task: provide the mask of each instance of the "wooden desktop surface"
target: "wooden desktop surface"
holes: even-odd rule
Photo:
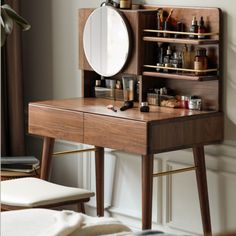
[[[197,111],[185,109],[178,109],[159,107],[151,107],[150,113],[143,113],[139,111],[138,104],[135,104],[134,108],[124,111],[118,110],[123,104],[122,102],[96,98],[71,98],[73,99],[53,100],[30,103],[29,108],[29,132],[33,134],[60,139],[116,149],[144,155],[157,153],[166,151],[191,147],[194,145],[207,144],[222,140],[222,132],[218,128],[223,122],[223,117],[222,113],[218,112]],[[106,107],[110,104],[114,105],[118,112],[114,112]]]

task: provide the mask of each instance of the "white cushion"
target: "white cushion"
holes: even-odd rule
[[[59,211],[44,209],[34,208],[36,209],[29,209],[12,211],[2,212],[1,215],[1,235],[8,236],[22,235],[25,236],[68,236],[66,235],[75,236],[89,236],[106,235],[116,233],[117,236],[119,232],[128,232],[131,230],[119,221],[113,218],[103,217],[91,217],[80,213],[69,211]]]
[[[1,183],[1,203],[7,205],[13,206],[28,207],[36,207],[51,204],[74,200],[86,199],[94,196],[93,192],[83,189],[63,186],[45,181],[40,179],[31,177],[23,178],[3,181]]]

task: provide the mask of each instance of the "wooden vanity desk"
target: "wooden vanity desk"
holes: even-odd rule
[[[100,76],[94,72],[87,62],[83,49],[82,40],[80,36],[80,67],[82,75],[84,97],[67,99],[36,102],[29,104],[29,133],[44,137],[41,172],[41,178],[47,179],[49,171],[54,142],[56,138],[95,146],[97,215],[103,216],[104,212],[104,148],[109,148],[137,154],[142,156],[142,229],[151,229],[153,177],[160,176],[153,173],[153,155],[158,153],[189,148],[193,149],[195,166],[191,169],[196,171],[196,175],[204,234],[211,234],[211,225],[204,153],[204,145],[215,143],[223,140],[223,114],[221,110],[221,80],[219,52],[220,39],[218,34],[205,41],[184,39],[165,39],[169,43],[173,43],[178,45],[187,43],[204,46],[214,45],[216,55],[217,72],[206,76],[199,76],[174,73],[160,73],[143,65],[155,64],[153,50],[159,40],[164,40],[154,36],[145,36],[145,29],[152,27],[156,16],[156,12],[150,5],[150,9],[134,11],[129,10],[121,12],[126,16],[131,28],[133,43],[130,58],[122,73],[137,76],[140,82],[139,96],[134,108],[124,111],[119,110],[124,102],[95,97],[95,82]],[[154,106],[150,106],[150,113],[143,113],[139,111],[139,102],[146,99],[148,88],[158,85],[163,82],[167,86],[183,94],[192,94],[201,96],[203,100],[202,111],[176,108],[177,109]],[[186,12],[186,24],[190,21],[193,14],[197,16],[214,16],[211,28],[219,33],[220,17],[220,10],[215,8],[194,9],[188,8],[175,8],[175,15],[179,10],[184,17]],[[93,9],[79,9],[79,25],[80,35],[82,34],[86,20]],[[111,103],[117,110],[117,113],[106,107]]]

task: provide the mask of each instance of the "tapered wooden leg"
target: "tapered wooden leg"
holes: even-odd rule
[[[208,192],[207,181],[206,172],[205,161],[204,148],[203,146],[193,147],[193,152],[195,164],[197,168],[196,169],[196,175],[198,190],[200,205],[202,222],[204,235],[211,235],[212,231],[211,226],[210,212],[209,203]]]
[[[95,152],[95,157],[96,175],[96,192],[97,210],[97,216],[104,216],[104,148],[100,147],[96,147],[97,149]]]
[[[142,229],[151,229],[152,223],[152,203],[153,183],[153,155],[143,155],[142,158]]]
[[[77,211],[82,213],[85,214],[85,209],[84,202],[79,202],[81,203],[78,203],[77,207]]]
[[[54,138],[44,137],[43,147],[41,163],[41,169],[40,178],[46,180],[48,180],[50,169],[52,156],[54,144],[55,139]]]

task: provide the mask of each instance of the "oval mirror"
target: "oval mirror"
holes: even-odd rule
[[[88,18],[86,22],[83,34],[83,44],[86,57],[90,65],[94,71],[103,76],[108,77],[112,76],[120,72],[124,66],[127,60],[129,52],[130,45],[130,41],[128,28],[125,21],[120,13],[114,8],[110,6],[104,6],[94,10]]]

